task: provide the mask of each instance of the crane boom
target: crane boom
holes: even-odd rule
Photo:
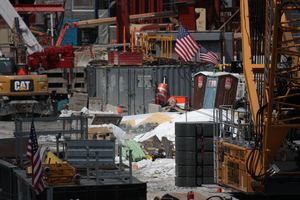
[[[15,23],[15,18],[18,18],[19,20],[19,24],[22,36],[23,39],[27,47],[27,52],[28,54],[32,54],[38,52],[42,52],[43,50],[43,48],[39,43],[31,32],[27,25],[25,23],[20,16],[16,11],[9,1],[10,0],[2,0],[0,6],[0,13],[1,15],[4,19],[9,27],[13,30],[15,26],[14,21]]]
[[[281,0],[240,0],[243,60],[243,66],[250,110],[249,112],[242,112],[223,106],[218,111],[219,129],[217,154],[218,160],[218,183],[248,193],[252,193],[272,195],[299,195],[300,163],[299,159],[300,151],[299,139],[300,135],[300,104],[299,100],[300,92],[300,63],[299,59],[300,55],[298,50],[299,44],[298,34],[300,30],[297,24],[300,20],[298,13],[300,6],[300,2],[296,0],[287,1]]]

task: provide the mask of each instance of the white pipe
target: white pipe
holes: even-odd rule
[[[54,45],[54,38],[53,25],[54,27],[53,20],[53,15],[51,12],[50,16],[51,26],[51,30],[50,28],[51,32],[51,43],[53,47]]]

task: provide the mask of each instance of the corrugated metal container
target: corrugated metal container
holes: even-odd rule
[[[142,65],[143,63],[143,53],[141,52],[109,52],[108,55],[108,64],[111,65],[118,65],[116,66],[125,65]]]
[[[109,104],[123,107],[123,115],[131,115],[148,113],[148,105],[151,103],[155,103],[155,95],[158,84],[163,82],[164,76],[168,87],[168,96],[185,96],[192,97],[193,87],[192,76],[193,72],[203,71],[206,66],[201,66],[201,65],[193,67],[169,65],[159,66],[125,66],[119,67],[97,66],[97,64],[92,65],[87,67],[88,92],[90,97],[96,97],[101,98],[104,105]]]
[[[237,88],[239,80],[235,75],[229,73],[221,72],[200,72],[194,75],[194,106],[195,109],[208,108],[216,108],[222,105],[233,105],[235,104]]]

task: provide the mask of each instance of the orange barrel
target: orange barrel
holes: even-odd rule
[[[118,107],[117,110],[118,114],[122,114],[123,111],[122,108]]]
[[[168,85],[164,83],[160,83],[158,86],[157,92],[157,96],[160,104],[163,105],[165,105],[167,101],[167,97]]]

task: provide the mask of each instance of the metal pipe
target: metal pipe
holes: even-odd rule
[[[129,150],[129,162],[130,176],[129,182],[132,183],[132,150]]]
[[[87,180],[90,180],[90,171],[89,158],[89,146],[86,146],[87,158]]]
[[[58,135],[56,135],[56,144],[57,156],[59,159],[59,140],[61,137],[61,133],[58,133]]]
[[[54,38],[53,25],[54,27],[53,18],[53,13],[51,13],[50,16],[51,28],[50,26],[51,34],[51,45],[54,46]]]
[[[99,152],[97,151],[95,152],[96,156],[96,164],[95,168],[96,172],[96,185],[100,184],[99,183]]]
[[[123,45],[124,43],[123,48],[124,48],[123,51],[126,52],[126,28],[127,27],[123,26]]]

